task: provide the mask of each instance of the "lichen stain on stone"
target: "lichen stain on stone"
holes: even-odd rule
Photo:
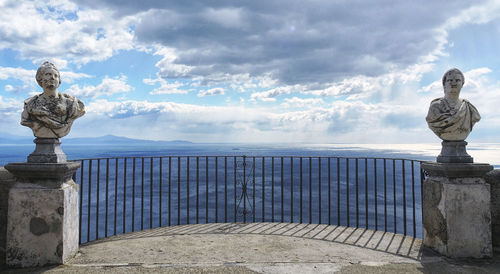
[[[30,221],[30,232],[37,236],[39,236],[49,232],[49,227],[45,220],[41,218],[35,217],[33,217]]]
[[[445,219],[438,207],[441,200],[442,190],[442,184],[429,180],[424,181],[423,194],[423,200],[424,200],[422,212],[423,214],[423,225],[426,231],[428,237],[432,238],[437,237],[445,244],[447,243],[447,227]]]
[[[61,257],[62,257],[63,253],[63,244],[61,243],[59,243],[57,247],[57,250],[56,251],[58,256]]]
[[[64,213],[64,208],[63,207],[59,207],[57,210],[58,213],[62,216]]]

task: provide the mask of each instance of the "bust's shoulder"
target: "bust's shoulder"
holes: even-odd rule
[[[444,99],[442,96],[441,98],[437,98],[431,101],[430,105],[431,107],[435,107],[440,106],[444,104]]]
[[[24,101],[25,104],[30,104],[36,101],[37,101],[40,96],[40,94],[38,94],[33,96],[29,98],[28,98],[25,100]]]
[[[59,93],[60,95],[63,99],[73,100],[77,99],[75,97],[65,93]]]

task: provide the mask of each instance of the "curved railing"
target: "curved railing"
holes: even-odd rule
[[[387,231],[422,238],[421,187],[423,176],[419,161],[407,159],[332,157],[276,156],[156,156],[152,157],[120,157],[114,158],[80,159],[81,166],[73,178],[80,187],[80,244],[113,235],[172,225],[225,222],[286,222],[328,224]]]

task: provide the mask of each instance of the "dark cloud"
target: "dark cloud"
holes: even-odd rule
[[[436,49],[439,44],[436,29],[448,19],[470,5],[470,1],[429,1],[424,4],[419,1],[302,1],[297,0],[277,1],[127,1],[110,0],[106,1],[87,0],[80,3],[95,8],[105,6],[115,11],[115,16],[120,16],[146,12],[139,24],[135,28],[135,35],[138,42],[146,44],[157,44],[176,49],[178,57],[173,63],[193,67],[190,71],[181,74],[165,69],[162,77],[169,78],[181,77],[186,78],[201,76],[207,78],[218,73],[236,74],[245,73],[255,76],[269,74],[283,84],[309,84],[330,82],[354,75],[376,76],[398,68],[405,68]]]

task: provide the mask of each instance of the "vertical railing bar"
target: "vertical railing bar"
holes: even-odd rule
[[[303,223],[303,159],[304,158],[300,157],[300,187],[299,185],[300,191],[300,223]]]
[[[106,179],[105,198],[106,205],[105,212],[105,237],[109,236],[108,235],[108,215],[109,199],[108,201],[109,193],[109,158],[107,158],[106,161]],[[83,164],[83,161],[82,162]]]
[[[364,172],[365,176],[365,228],[368,229],[369,224],[369,220],[368,201],[368,160],[369,159],[365,158],[365,168]]]
[[[328,157],[328,224],[331,225],[331,157]]]
[[[87,242],[91,241],[90,240],[90,229],[91,211],[91,190],[92,168],[92,160],[89,160],[88,182],[88,206],[87,210],[88,214],[87,222]]]
[[[225,205],[224,210],[224,222],[227,223],[228,219],[227,212],[228,202],[227,197],[228,199],[227,192],[228,187],[227,172],[227,156],[224,156],[224,196],[224,201]]]
[[[284,176],[283,171],[284,157],[281,157],[281,164],[280,168],[281,174],[280,172],[281,178],[281,188],[280,186],[281,194],[281,211],[280,209],[281,215],[281,222],[284,222],[284,180],[283,182]]]
[[[205,174],[205,191],[206,189],[205,197],[206,195],[205,202],[205,223],[208,223],[209,207],[208,200],[209,202],[209,184],[208,186],[209,181],[208,177],[209,173],[208,174],[209,159],[207,155],[205,158]]]
[[[144,201],[144,165],[145,165],[144,161],[145,161],[144,157],[141,157],[141,212],[140,216],[141,224],[141,232],[144,228],[143,221]]]
[[[375,230],[378,230],[378,202],[377,183],[377,158],[374,158],[374,190],[375,208]]]
[[[154,162],[153,161],[153,157],[150,157],[150,197],[149,201],[150,207],[150,224],[149,228],[152,229],[153,227],[153,186],[154,182],[153,177],[153,166]]]
[[[356,228],[359,228],[359,173],[359,158],[356,158],[355,161],[355,187],[356,199],[355,197],[356,203]]]
[[[322,197],[321,188],[322,184],[321,175],[321,157],[318,157],[318,205],[319,219],[318,223],[321,224],[322,222]]]
[[[396,188],[396,176],[395,163],[396,165],[395,159],[392,160],[393,164],[393,170],[392,174],[393,178],[393,206],[394,224],[394,233],[397,233],[397,209]]]
[[[114,208],[114,234],[112,235],[116,235],[117,223],[117,203],[118,189],[117,191],[118,185],[118,158],[115,158],[115,176],[114,195],[115,201]]]
[[[170,155],[168,158],[168,226],[172,225],[171,224],[172,216],[172,158]]]
[[[160,157],[159,160],[159,199],[159,227],[162,227],[162,217],[163,213],[162,206],[162,188],[163,170],[163,166],[162,168],[163,162],[162,164],[163,157]]]
[[[127,179],[126,181],[127,173],[127,159],[128,158],[124,157],[124,171],[123,180],[124,186],[123,190],[124,194],[123,195],[123,210],[122,214],[123,218],[122,225],[122,233],[125,233],[126,231],[126,187]]]
[[[196,224],[199,224],[199,156],[197,156],[196,159]]]
[[[99,213],[100,207],[99,209],[100,201],[100,159],[98,159],[97,162],[97,194],[96,213],[96,240],[99,239]]]
[[[387,232],[387,190],[386,165],[386,160],[384,157],[383,163],[383,167],[384,171],[383,175],[384,179],[384,231]]]
[[[415,180],[414,175],[415,177],[414,170],[414,162],[412,159],[411,164],[412,183],[412,200],[413,206],[412,204],[413,214],[413,235],[411,236],[416,237],[416,225],[415,220],[416,216],[415,207]]]
[[[191,157],[187,156],[186,177],[186,205],[187,209],[186,214],[187,220],[187,224],[190,224],[190,183],[190,158]]]
[[[340,179],[341,181],[340,174],[340,159],[342,159],[338,157],[336,158],[337,162],[337,225],[340,226],[340,193],[341,195],[340,186]]]
[[[271,192],[272,194],[271,201],[272,207],[271,212],[272,210],[271,222],[274,222],[274,189],[274,157],[272,157],[272,165],[271,180],[271,184],[272,188]]]
[[[233,177],[234,189],[233,187],[234,201],[233,199],[234,205],[233,203],[234,213],[233,211],[234,218],[233,222],[237,222],[237,192],[237,180],[236,176],[237,176],[236,172],[237,166],[237,161],[236,156],[233,156]]]
[[[420,172],[420,205],[422,205],[423,201],[423,187],[425,176],[424,171],[421,166],[422,162],[419,162]],[[422,221],[423,218],[423,211],[421,206],[420,215]],[[423,239],[423,234],[422,237]]]
[[[346,213],[347,225],[349,228],[350,224],[350,185],[349,162],[349,158],[346,158]]]
[[[262,157],[262,222],[265,222],[265,157]]]
[[[218,223],[218,157],[215,157],[215,223]]]
[[[246,223],[246,216],[247,212],[246,210],[247,198],[247,189],[246,170],[246,157],[244,154],[243,159],[243,172],[242,189],[243,207],[243,223]]]
[[[181,156],[178,156],[177,158],[178,162],[177,167],[177,224],[180,225],[181,223]]]
[[[309,157],[309,224],[313,223],[312,222],[312,157]]]
[[[135,185],[136,167],[136,157],[133,157],[133,165],[132,170],[133,168],[132,183],[132,231],[135,231]]]
[[[294,219],[294,213],[293,209],[294,205],[293,200],[294,200],[293,193],[293,176],[294,178],[293,169],[293,157],[290,157],[290,168],[291,166],[290,175],[290,213],[290,222],[293,223]]]
[[[406,179],[405,172],[405,164],[404,160],[401,160],[402,164],[402,168],[403,190],[403,216],[404,222],[403,220],[404,226],[404,234],[406,237],[407,233],[407,222],[406,203],[406,182],[405,177]]]
[[[252,202],[252,221],[255,222],[255,188],[256,179],[255,178],[255,157],[252,157],[252,162],[253,162],[252,166],[253,180],[253,186],[252,193],[253,191],[252,197],[253,195]]]
[[[170,156],[167,158],[169,159],[168,172],[168,226],[171,226],[171,167],[172,157]]]
[[[84,168],[84,160],[81,160],[80,173],[80,186],[79,184],[80,192],[80,196],[79,215],[79,244],[83,243],[82,242],[82,227],[83,205],[83,196]],[[106,200],[107,198],[107,192],[106,194]]]

